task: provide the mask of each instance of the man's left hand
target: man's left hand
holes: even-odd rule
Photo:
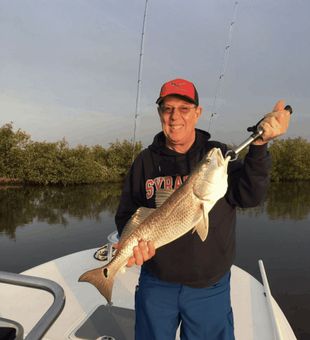
[[[259,126],[263,128],[264,131],[261,137],[253,142],[252,144],[257,145],[261,145],[265,144],[271,140],[283,134],[287,131],[289,125],[290,119],[290,112],[284,109],[285,105],[284,100],[279,100],[273,109],[273,111],[265,115],[265,117]]]

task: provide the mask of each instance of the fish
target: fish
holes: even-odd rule
[[[94,285],[105,298],[109,304],[111,304],[114,279],[117,272],[127,264],[129,258],[133,256],[133,248],[138,245],[140,240],[149,241],[153,241],[155,250],[173,241],[182,236],[191,230],[199,235],[201,241],[205,241],[207,237],[209,225],[208,214],[217,201],[225,195],[228,186],[227,175],[228,164],[230,156],[224,158],[220,148],[212,148],[202,159],[197,166],[182,185],[177,190],[157,190],[155,200],[156,209],[141,207],[135,212],[125,226],[120,238],[118,250],[112,260],[107,264],[101,267],[90,270],[81,275],[79,279],[80,282],[88,282]]]

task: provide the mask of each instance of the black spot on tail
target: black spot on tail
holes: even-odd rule
[[[106,268],[103,269],[103,273],[106,279],[107,277],[108,279],[108,269]]]

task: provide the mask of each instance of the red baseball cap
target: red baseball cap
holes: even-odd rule
[[[183,98],[187,101],[189,101],[193,103],[198,106],[199,104],[199,100],[197,91],[193,83],[187,80],[183,79],[175,79],[165,83],[161,88],[160,93],[160,95],[156,102],[158,104],[160,104],[166,96],[171,95],[175,95],[179,96]]]

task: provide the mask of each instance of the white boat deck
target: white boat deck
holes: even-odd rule
[[[76,331],[98,307],[106,304],[105,300],[92,285],[78,282],[79,276],[87,270],[102,266],[103,262],[94,259],[93,255],[96,249],[92,249],[72,254],[46,263],[23,272],[26,275],[42,277],[55,281],[63,287],[66,297],[66,304],[60,316],[43,339],[57,340],[68,339],[82,339],[75,335]],[[296,340],[294,333],[277,303],[272,299],[276,319],[278,323],[281,335],[280,339],[275,336],[272,321],[264,292],[264,287],[253,277],[238,267],[232,266],[232,273],[231,290],[232,304],[234,313],[235,333],[236,340]],[[53,297],[46,292],[0,283],[0,317],[14,320],[22,324],[26,335],[52,303]],[[123,273],[118,273],[116,278],[112,296],[113,306],[134,310],[134,293],[139,271],[139,267],[134,267]],[[99,334],[98,338],[110,334]],[[91,339],[96,338],[91,336],[83,338]],[[105,320],[101,320],[103,325]],[[131,339],[130,334],[127,339]]]

